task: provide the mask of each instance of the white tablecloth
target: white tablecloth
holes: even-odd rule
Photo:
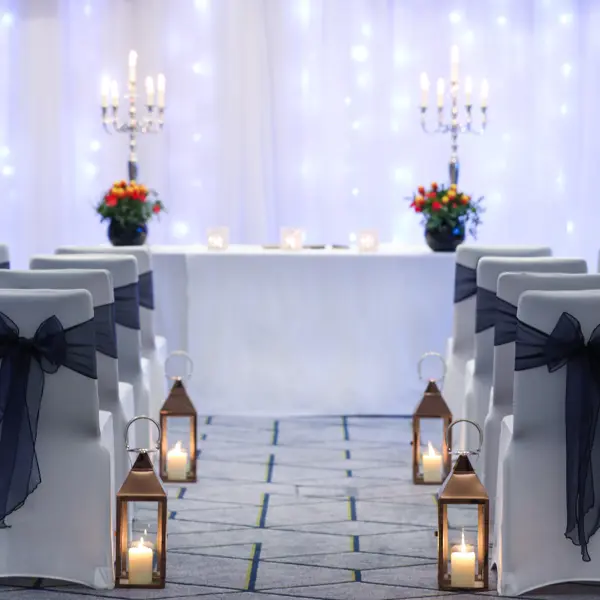
[[[170,350],[188,350],[194,362],[194,375],[187,388],[201,414],[282,415],[329,414],[411,414],[426,385],[417,378],[416,365],[424,351],[443,352],[451,330],[454,254],[435,254],[425,248],[411,249],[382,248],[379,252],[368,254],[350,250],[304,250],[300,252],[263,249],[259,247],[231,247],[226,251],[209,251],[201,247],[153,247],[158,333],[167,337]],[[431,364],[432,371],[439,372],[439,365]]]

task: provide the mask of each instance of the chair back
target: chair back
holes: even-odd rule
[[[0,269],[10,269],[10,260],[9,247],[5,244],[0,244]]]
[[[552,250],[546,246],[495,246],[461,245],[457,248],[456,259],[455,286],[455,302],[454,307],[452,349],[453,353],[458,354],[467,359],[472,358],[474,353],[475,320],[476,300],[476,271],[479,260],[485,256],[528,257],[535,257],[552,256]],[[467,294],[458,293],[461,287],[461,280],[466,277],[471,283],[466,286],[471,288],[471,292]]]
[[[127,255],[135,257],[138,266],[140,305],[140,316],[142,345],[144,349],[155,349],[154,296],[154,289],[151,252],[147,246],[63,246],[56,250],[56,254],[92,254]]]
[[[570,581],[598,581],[597,561],[600,556],[600,534],[594,535],[587,546],[592,562],[583,562],[580,549],[564,536],[567,525],[567,434],[566,420],[567,374],[571,366],[567,363],[552,371],[545,365],[515,372],[513,413],[514,421],[513,435],[503,463],[503,481],[499,591],[504,595],[518,595],[547,585]],[[551,335],[565,312],[575,318],[586,343],[600,323],[600,290],[587,291],[527,291],[521,295],[518,305],[518,317],[520,321],[547,336]],[[568,404],[578,402],[579,398],[569,395]],[[594,450],[593,461],[597,468],[598,453]],[[599,501],[597,481],[595,503]]]

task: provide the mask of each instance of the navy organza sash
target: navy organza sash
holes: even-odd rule
[[[28,497],[42,481],[35,448],[38,422],[46,375],[55,374],[62,365],[89,378],[97,379],[93,320],[65,329],[56,316],[49,317],[41,324],[32,338],[21,337],[17,326],[6,314],[0,313],[0,523],[8,515],[22,507]]]
[[[140,306],[150,310],[154,310],[153,276],[152,270],[145,273],[139,276],[139,302]]]
[[[0,262],[0,269],[10,269],[10,262],[8,261],[4,262]]]
[[[497,298],[495,293],[483,288],[479,287],[477,288],[476,307],[476,333],[482,332],[494,326],[496,314]]]
[[[455,281],[454,302],[457,303],[467,299],[475,295],[477,291],[476,278],[476,269],[470,268],[456,262],[455,271]]]
[[[122,286],[114,289],[115,307],[115,319],[116,323],[128,328],[138,330],[140,329],[139,298],[139,287],[137,282]]]
[[[594,330],[586,344],[578,319],[567,313],[563,312],[550,336],[520,321],[517,330],[515,371],[522,371],[546,365],[550,373],[566,367],[565,423],[566,445],[566,498],[567,512],[565,536],[580,547],[583,560],[587,562],[591,561],[587,547],[590,539],[600,527],[600,445],[595,438],[600,407],[600,325]]]
[[[98,306],[94,308],[94,322],[96,342],[96,348],[98,352],[114,359],[118,359],[116,331],[115,324],[116,323],[115,316],[116,312],[114,303],[110,303],[104,305]]]
[[[517,331],[517,307],[509,302],[497,297],[496,303],[495,334],[494,345],[498,346],[510,343],[516,341]]]

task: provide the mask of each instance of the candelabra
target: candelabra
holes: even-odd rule
[[[137,53],[132,50],[129,55],[128,90],[126,97],[128,106],[128,118],[124,121],[119,121],[119,89],[116,81],[104,80],[102,86],[102,120],[104,128],[109,134],[114,132],[128,134],[129,140],[128,176],[130,181],[136,181],[138,173],[137,156],[137,138],[139,134],[152,133],[157,133],[162,130],[164,123],[165,99],[165,77],[160,73],[157,78],[156,93],[156,103],[155,98],[154,80],[150,77],[146,77],[146,104],[147,116],[139,118],[137,112]],[[109,95],[111,101],[109,106]]]
[[[464,123],[459,122],[459,105],[458,101],[459,81],[459,55],[457,46],[453,46],[451,50],[450,104],[450,120],[448,124],[444,119],[444,106],[445,88],[444,79],[440,78],[437,83],[437,110],[438,116],[436,129],[431,130],[427,128],[426,115],[428,107],[429,79],[424,72],[421,76],[421,87],[422,95],[420,111],[421,115],[421,124],[423,131],[430,134],[443,133],[449,133],[451,141],[451,154],[449,164],[450,183],[457,184],[459,175],[458,138],[460,134],[470,134],[481,135],[485,131],[487,123],[487,114],[489,87],[487,80],[482,80],[481,93],[481,107],[482,119],[480,129],[475,129],[472,124],[472,97],[473,85],[470,76],[465,79],[464,93],[465,109],[466,114]]]

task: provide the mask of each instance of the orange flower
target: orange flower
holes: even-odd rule
[[[125,188],[127,184],[126,183],[124,180],[122,180],[116,185],[118,185],[123,188]]]
[[[415,198],[415,204],[418,205],[422,204],[424,203],[424,199],[423,196],[419,195],[418,194]]]
[[[470,197],[467,195],[463,195],[461,200],[462,204],[468,204],[470,200]]]
[[[422,196],[424,196],[426,192],[425,188],[423,186],[419,186],[418,189],[418,193]]]
[[[455,190],[451,188],[448,192],[448,196],[450,199],[454,199],[456,196],[456,192]]]
[[[432,182],[434,183],[431,183],[431,190],[433,191],[437,191],[438,187],[438,184],[436,182]]]

